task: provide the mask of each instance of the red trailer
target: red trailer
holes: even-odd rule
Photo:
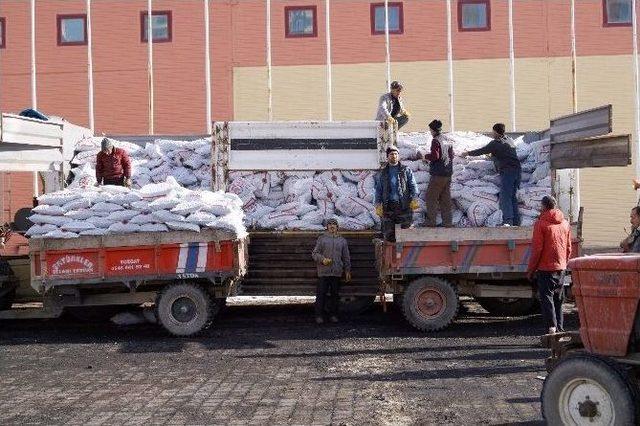
[[[419,228],[402,230],[397,226],[395,243],[376,240],[376,262],[384,292],[394,294],[394,300],[399,299],[404,316],[416,328],[423,331],[434,331],[443,329],[453,322],[457,315],[460,295],[472,296],[489,312],[504,315],[523,315],[531,312],[536,306],[535,289],[525,276],[531,251],[532,227],[471,228],[465,229],[437,228]],[[572,230],[573,242],[573,256],[578,256],[580,251],[581,231],[579,225],[575,225]]]
[[[31,279],[32,287],[44,297],[42,310],[10,310],[0,312],[0,318],[43,317],[57,317],[65,310],[95,309],[99,306],[155,304],[156,318],[171,334],[185,336],[197,333],[208,325],[240,279],[245,275],[247,266],[247,240],[222,231],[206,230],[199,233],[189,232],[147,233],[85,237],[74,239],[30,239]]]

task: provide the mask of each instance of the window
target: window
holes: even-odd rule
[[[172,15],[171,11],[152,11],[152,19],[151,23],[152,27],[153,42],[168,42],[172,41]],[[148,12],[144,10],[141,14],[141,42],[148,42]]]
[[[459,31],[487,31],[491,29],[491,25],[490,0],[458,0],[458,23]]]
[[[402,34],[404,29],[403,26],[403,2],[388,2],[388,25],[390,34]],[[371,5],[371,31],[373,35],[385,34],[385,7],[384,3],[375,3]]]
[[[87,44],[87,35],[86,14],[77,14],[75,15],[57,15],[57,43],[59,46],[68,45],[83,45]]]
[[[603,20],[604,26],[632,26],[632,0],[603,0]]]
[[[285,7],[285,35],[287,38],[296,37],[317,37],[317,6],[306,6],[304,7]]]
[[[6,18],[2,17],[0,17],[0,48],[5,48],[6,46]]]

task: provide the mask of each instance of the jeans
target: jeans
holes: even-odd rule
[[[395,225],[399,223],[404,230],[410,227],[413,221],[413,212],[410,210],[402,210],[399,202],[392,202],[384,205],[383,216],[381,219],[381,228],[384,241],[395,242]]]
[[[499,205],[502,212],[503,220],[503,224],[507,224],[516,226],[520,226],[521,220],[518,208],[517,191],[520,187],[521,175],[521,170],[505,170],[500,173],[500,178],[501,184],[499,196]]]
[[[564,331],[563,326],[563,320],[562,305],[564,300],[563,271],[537,271],[537,278],[538,290],[540,298],[542,315],[546,328],[555,327],[557,331]]]
[[[451,188],[451,177],[443,176],[439,176],[431,175],[426,195],[426,227],[436,227],[437,211],[440,210],[444,227],[452,227],[452,211]]]
[[[336,316],[338,312],[339,298],[339,289],[341,277],[331,276],[326,276],[324,277],[318,277],[318,282],[316,290],[315,311],[316,317],[323,317],[325,311],[331,316]],[[327,293],[329,293],[329,297],[327,299]]]
[[[409,117],[405,115],[399,115],[395,117],[394,117],[397,123],[397,125],[398,129],[402,128],[404,125],[408,123],[409,119]]]

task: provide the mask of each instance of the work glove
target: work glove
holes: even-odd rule
[[[383,206],[380,204],[379,204],[375,206],[375,211],[377,216],[382,217],[383,215]]]
[[[332,263],[332,259],[326,258],[325,257],[322,261],[322,263],[324,266],[328,266]]]
[[[410,206],[411,210],[415,211],[419,209],[419,203],[417,199],[413,199],[412,201],[411,199]]]
[[[392,117],[388,117],[386,120],[388,126],[391,127],[396,127],[397,125],[397,124],[396,120]]]
[[[345,277],[344,281],[348,283],[349,282],[350,282],[352,278],[351,273],[352,272],[347,272],[345,273]]]
[[[124,184],[127,188],[131,188],[132,184],[132,182],[131,178],[126,178],[124,182]]]
[[[399,115],[404,116],[408,118],[410,118],[410,114],[405,110],[402,110]]]

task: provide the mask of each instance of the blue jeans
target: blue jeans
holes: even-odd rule
[[[521,170],[505,170],[500,173],[501,186],[499,196],[499,204],[503,217],[503,224],[507,224],[516,226],[520,226],[521,221],[519,211],[518,209],[517,192],[520,186],[521,176]]]

